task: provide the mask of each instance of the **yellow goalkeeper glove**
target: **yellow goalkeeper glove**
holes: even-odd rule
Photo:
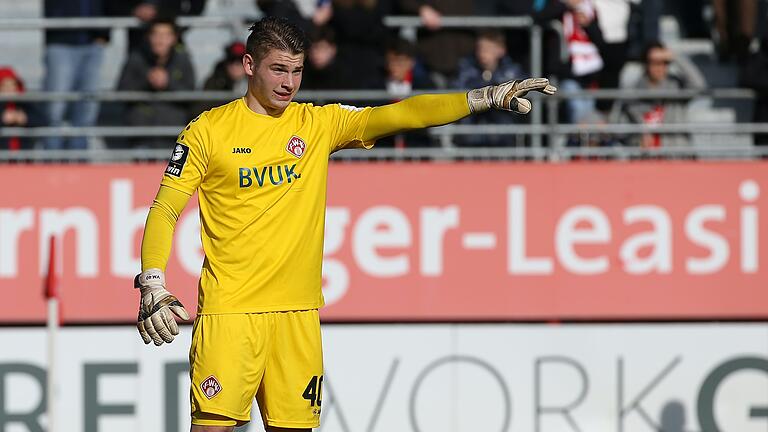
[[[554,94],[557,89],[549,83],[549,80],[545,78],[530,78],[522,80],[512,80],[498,85],[488,86],[481,88],[472,90],[467,93],[467,98],[471,113],[477,113],[486,111],[492,108],[512,111],[521,114],[526,114],[531,111],[531,104],[530,100],[523,98],[531,91],[535,91],[550,95]]]

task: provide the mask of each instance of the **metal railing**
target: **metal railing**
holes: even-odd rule
[[[646,149],[619,146],[603,148],[572,148],[558,144],[562,136],[618,135],[639,134],[700,134],[740,136],[757,133],[768,133],[768,124],[756,123],[703,123],[667,124],[652,126],[640,124],[614,124],[580,125],[557,123],[556,112],[558,102],[571,98],[586,98],[628,100],[674,100],[683,101],[705,97],[717,99],[752,99],[756,95],[752,90],[734,89],[683,90],[678,92],[623,90],[563,91],[546,98],[538,97],[534,103],[540,110],[544,104],[549,107],[551,124],[448,125],[431,129],[427,132],[441,142],[441,148],[386,150],[372,152],[345,152],[335,157],[343,159],[372,158],[417,159],[428,158],[435,159],[470,158],[472,153],[481,158],[503,158],[549,160],[559,160],[582,157],[598,157],[623,158],[650,155],[738,158],[750,158],[762,156],[765,152],[760,148],[740,146],[719,146]],[[25,94],[0,96],[0,101],[94,100],[115,102],[158,101],[190,102],[197,101],[227,101],[241,96],[231,92],[184,91],[180,92],[122,92],[56,93],[34,92]],[[86,136],[91,137],[175,137],[184,126],[179,125],[145,127],[103,126],[80,128],[70,127],[0,128],[0,137]],[[58,152],[44,151],[0,152],[0,161],[27,160],[89,159],[96,161],[161,160],[166,158],[167,150],[150,151],[142,149],[134,151],[100,150],[77,152],[68,151]],[[531,145],[510,147],[505,149],[482,149],[475,147],[458,148],[454,143],[457,136],[498,135],[547,137],[550,147]],[[320,102],[389,101],[395,96],[385,91],[301,91],[296,100]],[[444,92],[466,91],[455,89]]]
[[[501,158],[555,160],[583,157],[631,158],[658,155],[670,156],[759,157],[766,153],[760,148],[734,148],[730,146],[710,146],[706,148],[671,148],[647,149],[628,147],[586,148],[572,148],[554,145],[543,147],[543,136],[551,143],[557,143],[560,136],[572,134],[702,133],[721,134],[747,134],[768,132],[765,124],[705,124],[695,123],[657,126],[653,128],[637,124],[565,125],[557,123],[557,105],[564,99],[574,97],[635,100],[651,99],[686,100],[698,97],[725,99],[752,99],[755,92],[743,89],[715,89],[702,91],[686,90],[671,94],[660,92],[613,90],[562,92],[545,100],[533,95],[535,107],[529,116],[530,124],[510,125],[450,125],[430,130],[428,134],[439,137],[442,148],[377,149],[370,152],[341,152],[333,157],[341,159],[432,159]],[[194,91],[176,92],[108,92],[70,93],[29,92],[21,95],[0,95],[0,101],[14,101],[33,102],[91,100],[109,102],[166,101],[186,102],[211,101],[227,101],[242,95],[226,92]],[[24,150],[20,151],[0,151],[0,161],[31,160],[77,160],[86,159],[96,161],[163,160],[167,158],[167,150],[142,150],[92,149],[81,151]],[[133,128],[104,126],[83,128],[66,127],[16,128],[0,128],[0,137],[18,136],[23,137],[67,136],[118,137],[176,136],[184,125],[164,127],[139,127]],[[531,36],[531,75],[540,76],[542,61],[542,28],[528,16],[486,17],[465,17],[443,16],[442,28],[469,28],[488,27],[529,29]],[[0,18],[0,30],[21,30],[59,28],[108,28],[125,29],[142,26],[141,20],[130,17],[120,18]],[[385,91],[303,91],[296,98],[300,101],[331,102],[387,101],[404,96],[390,94]],[[460,148],[452,145],[454,137],[480,134],[513,135],[530,135],[530,142],[523,147],[491,148]],[[256,17],[178,17],[179,25],[187,27],[227,27],[234,33],[241,34]],[[411,16],[387,16],[384,21],[385,25],[401,29],[415,37],[417,28],[422,27],[421,19]],[[548,112],[549,124],[542,123],[545,106]],[[550,27],[561,31],[554,22]]]

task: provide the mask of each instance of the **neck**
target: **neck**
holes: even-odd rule
[[[261,103],[256,96],[253,95],[249,89],[245,96],[245,100],[246,104],[250,110],[258,114],[267,115],[273,117],[277,117],[281,116],[285,109],[276,109],[268,107]]]

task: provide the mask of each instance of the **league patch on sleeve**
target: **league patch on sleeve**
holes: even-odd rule
[[[178,177],[181,177],[189,152],[189,147],[185,145],[180,143],[176,143],[172,154],[165,172],[167,174]]]

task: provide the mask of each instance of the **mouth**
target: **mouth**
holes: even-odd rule
[[[292,92],[287,92],[273,91],[277,100],[286,101],[290,100],[292,96]]]

